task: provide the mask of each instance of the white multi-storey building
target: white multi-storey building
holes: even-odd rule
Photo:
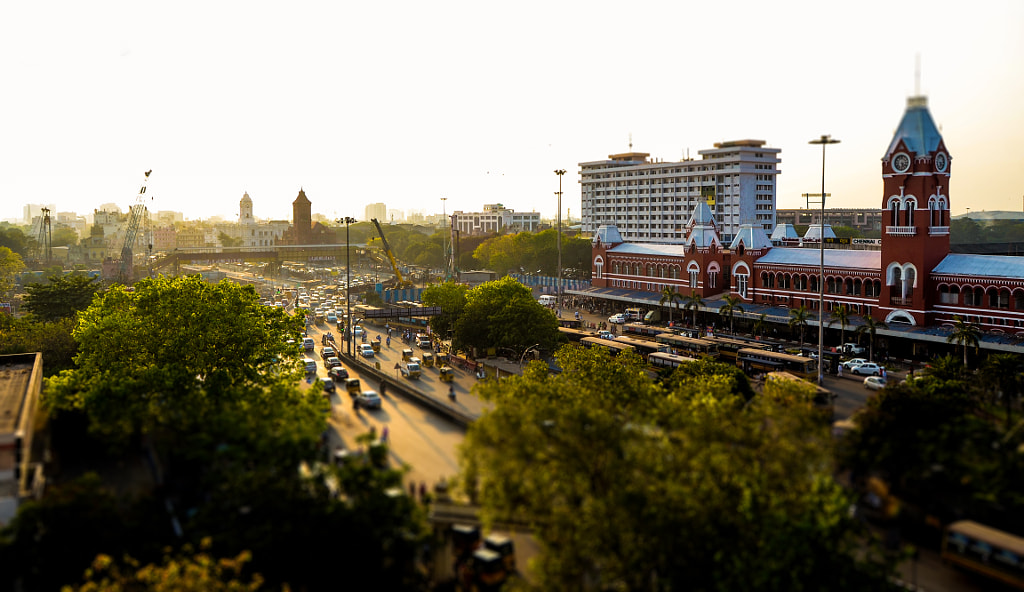
[[[524,231],[537,232],[541,220],[539,212],[516,212],[499,204],[485,204],[482,212],[468,212],[456,211],[452,213],[453,225],[459,232],[467,235],[478,234],[520,232]]]
[[[705,200],[711,208],[723,242],[731,242],[742,224],[757,224],[770,234],[775,225],[776,183],[780,149],[766,147],[762,140],[739,140],[715,144],[713,149],[699,150],[700,159],[689,159],[676,162],[650,161],[648,153],[632,152],[610,155],[608,160],[579,163],[581,170],[582,228],[583,234],[593,234],[600,225],[616,225],[625,242],[682,243],[685,237],[685,223],[699,200]]]
[[[383,223],[387,221],[387,209],[386,204],[378,202],[379,203],[372,203],[365,206],[365,220],[367,221],[375,219]]]

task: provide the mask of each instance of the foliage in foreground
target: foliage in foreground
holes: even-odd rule
[[[771,392],[746,402],[727,373],[675,380],[668,389],[650,381],[638,356],[626,354],[612,360],[601,352],[568,345],[556,354],[563,373],[550,377],[542,364],[531,364],[523,377],[483,385],[482,394],[495,407],[471,426],[463,450],[462,486],[480,505],[487,521],[523,520],[531,523],[543,547],[537,566],[541,589],[578,589],[587,583],[597,588],[735,590],[885,589],[890,566],[875,550],[849,510],[852,500],[833,480],[830,431],[817,420],[809,391],[798,396],[789,391],[812,388],[782,383],[765,387]]]

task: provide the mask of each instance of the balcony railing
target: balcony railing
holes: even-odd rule
[[[949,235],[949,226],[930,226],[929,229],[929,235],[936,236]]]
[[[914,236],[917,232],[917,228],[914,226],[888,226],[886,229],[886,234],[894,236]]]
[[[890,297],[890,305],[897,306],[908,306],[912,305],[912,298],[896,297]]]

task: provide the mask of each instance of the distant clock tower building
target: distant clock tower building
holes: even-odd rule
[[[312,222],[311,219],[311,202],[306,196],[302,188],[293,203],[293,227],[295,231],[293,236],[294,244],[310,244]]]
[[[906,111],[882,160],[883,200],[881,265],[883,284],[878,306],[871,312],[875,320],[908,322],[917,326],[929,324],[936,293],[928,284],[931,271],[949,254],[949,235],[950,213],[949,186],[951,160],[940,134],[928,110],[926,97],[918,96],[908,98]]]

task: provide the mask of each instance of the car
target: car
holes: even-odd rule
[[[308,337],[303,339],[303,348],[307,351],[313,351],[315,347],[315,343],[313,339]]]
[[[325,392],[334,392],[336,387],[334,382],[330,377],[321,379],[322,385],[323,383],[323,388]]]
[[[865,362],[865,363],[857,365],[851,368],[850,372],[857,375],[881,375],[882,369],[878,364],[871,362]]]
[[[363,391],[355,398],[359,407],[369,409],[381,409],[381,399],[378,393],[374,391]]]
[[[344,381],[348,378],[349,374],[347,370],[343,366],[340,365],[332,367],[328,371],[328,376],[334,380],[338,382]]]
[[[864,379],[863,383],[866,388],[870,390],[880,390],[886,387],[886,383],[887,381],[879,376],[869,376]]]
[[[615,334],[614,334],[609,331],[600,331],[598,334],[598,338],[608,340],[614,340],[615,338]]]
[[[608,322],[614,324],[624,324],[626,321],[625,315],[621,314],[615,314],[608,318]]]
[[[854,367],[868,362],[868,360],[863,358],[854,358],[842,363],[844,370],[849,371],[853,369]]]
[[[353,328],[353,334],[355,337],[359,337],[365,332],[363,328],[359,325],[355,325]]]
[[[332,357],[337,357],[337,353],[332,346],[324,346],[321,351],[321,356],[324,361]]]
[[[326,315],[326,321],[330,323],[336,323],[337,321],[337,317],[335,311],[331,310],[329,310]]]
[[[326,359],[325,366],[329,369],[343,365],[338,357],[333,356]]]
[[[366,358],[373,358],[375,354],[371,344],[367,343],[359,344],[359,351],[360,355]]]

